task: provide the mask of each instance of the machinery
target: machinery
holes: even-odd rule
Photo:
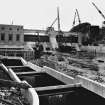
[[[72,53],[76,52],[76,51],[75,47],[68,45],[66,44],[69,43],[65,40],[68,38],[70,39],[70,38],[63,35],[65,34],[61,31],[60,26],[60,21],[59,12],[59,8],[57,8],[57,12],[58,22],[58,35],[56,37],[58,43],[58,47],[57,51],[67,53],[69,53],[74,52]],[[76,8],[75,18],[77,13],[77,15],[79,20],[79,22],[81,22],[79,16],[78,11]],[[74,18],[74,22],[75,24],[75,20]],[[71,43],[72,43],[72,42],[71,41]]]
[[[102,39],[100,40],[102,43],[102,40],[104,41],[105,28],[105,16],[101,11],[96,5],[96,4],[92,2],[93,5],[102,17],[104,19],[102,29],[100,29],[100,35],[98,36],[101,36],[97,39]]]
[[[48,27],[46,32],[49,33],[47,32],[55,28],[51,27],[54,25],[57,20],[58,22],[58,32],[60,32],[61,31],[60,26],[60,22],[59,11],[59,7],[57,7],[57,17],[55,19],[52,23],[50,27]]]

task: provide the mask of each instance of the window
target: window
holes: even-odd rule
[[[16,41],[19,41],[20,37],[20,35],[18,33],[16,36]]]
[[[23,29],[22,25],[20,28]]]
[[[12,30],[12,28],[9,28],[9,30]]]
[[[1,40],[4,41],[5,39],[5,33],[1,33]]]
[[[17,28],[17,31],[19,31],[19,28]]]
[[[6,28],[2,27],[1,26],[1,30],[4,30]]]
[[[12,41],[13,35],[11,34],[9,34],[9,41]]]

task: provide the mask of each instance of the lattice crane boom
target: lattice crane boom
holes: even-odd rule
[[[105,16],[104,15],[95,4],[95,3],[92,2],[93,6],[96,8],[99,13],[100,15],[101,13],[101,15],[105,20]]]
[[[73,23],[73,27],[75,24],[76,14],[76,10],[75,13]]]
[[[76,8],[76,12],[78,17],[79,25],[81,22],[78,10]]]
[[[74,17],[73,26],[75,25],[76,15],[78,18],[79,25],[81,22],[78,10],[76,9]]]
[[[56,18],[53,22],[50,27],[52,27],[58,19]]]

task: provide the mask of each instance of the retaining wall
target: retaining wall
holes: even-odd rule
[[[99,83],[95,81],[82,76],[78,76],[75,78],[73,78],[65,74],[60,72],[48,67],[44,66],[43,69],[50,75],[63,82],[66,84],[73,84],[80,83],[82,86],[83,87],[99,95],[100,96],[104,97],[105,99],[105,85],[101,83]]]
[[[105,98],[105,85],[101,83],[99,83],[90,79],[80,76],[77,76],[74,81],[76,83],[81,83],[82,86],[87,89]]]
[[[74,82],[74,78],[71,77],[65,74],[55,70],[49,67],[44,66],[43,69],[50,75],[63,82],[66,84],[73,84]]]
[[[42,71],[42,68],[30,62],[27,62],[27,65],[25,65],[33,69],[34,70],[40,72],[38,71]]]
[[[30,105],[39,105],[39,99],[38,95],[35,90],[34,88],[28,88],[28,90],[26,89],[22,89],[21,91],[25,98],[29,101]],[[9,68],[8,72],[12,79],[17,82],[22,83],[20,82],[25,82],[28,83],[25,81],[21,81],[14,72],[10,69]]]

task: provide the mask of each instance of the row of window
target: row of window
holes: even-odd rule
[[[13,34],[9,34],[8,39],[10,41],[14,40],[13,39]],[[1,33],[1,40],[4,41],[5,39],[5,33]],[[16,37],[16,41],[19,41],[20,39],[20,34],[17,34]]]
[[[5,27],[1,27],[1,30],[5,30]],[[17,28],[17,31],[21,30],[19,29],[21,28]],[[10,30],[12,30],[11,26],[9,29]]]

